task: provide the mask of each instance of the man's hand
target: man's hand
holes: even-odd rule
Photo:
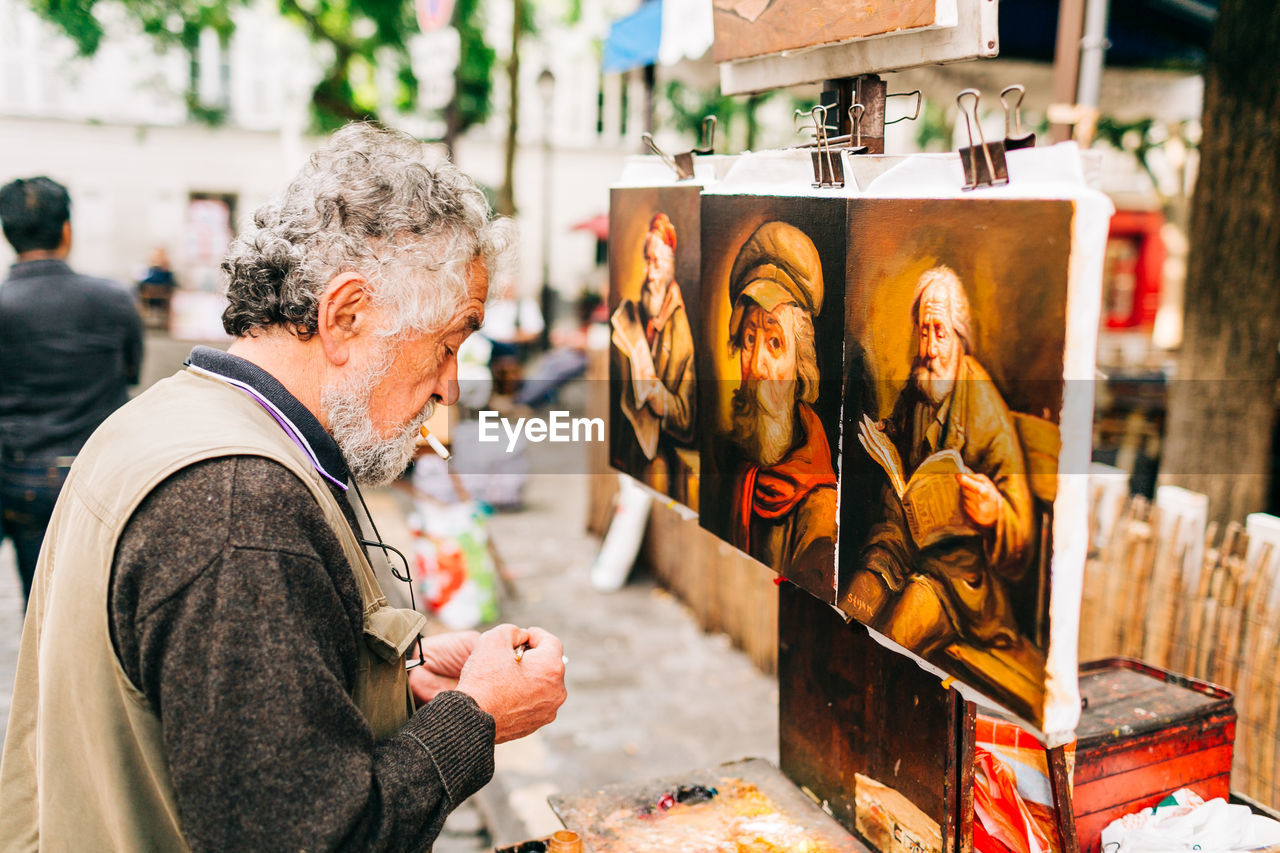
[[[960,487],[964,510],[974,523],[983,528],[989,528],[995,525],[998,519],[1002,496],[991,479],[984,474],[968,473],[956,474]]]
[[[456,688],[462,669],[474,650],[480,635],[477,631],[464,631],[437,635],[424,638],[421,643],[422,665],[410,669],[408,673],[410,687],[415,699],[419,705],[427,703],[439,693]]]
[[[565,700],[563,651],[560,640],[540,628],[521,629],[506,623],[482,634],[461,672],[456,689],[471,696],[481,708],[494,717],[497,743],[524,737],[554,720],[558,709]],[[515,656],[516,649],[524,644],[527,648],[518,662]]]
[[[648,398],[644,403],[657,417],[664,417],[667,411],[666,398],[662,384],[656,379],[648,392]]]

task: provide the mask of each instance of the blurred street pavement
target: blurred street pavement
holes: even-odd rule
[[[585,532],[588,475],[582,474],[534,474],[529,481],[524,509],[491,516],[489,532],[514,582],[516,597],[504,601],[501,619],[523,626],[540,626],[558,635],[566,647],[568,699],[555,722],[530,737],[497,747],[495,778],[483,791],[450,817],[435,853],[471,853],[548,834],[561,826],[545,802],[550,793],[581,791],[619,782],[634,782],[756,755],[777,763],[777,680],[762,674],[721,635],[704,634],[684,606],[645,577],[635,578],[618,593],[600,594],[591,587],[588,572],[600,543]],[[0,555],[0,727],[6,720],[22,619],[21,595],[11,546],[6,541]],[[366,490],[372,511],[387,542],[409,553],[413,543],[406,521],[413,502],[405,489]],[[192,346],[154,333],[148,337],[144,386],[176,371]],[[583,445],[563,445],[564,471],[583,471]]]

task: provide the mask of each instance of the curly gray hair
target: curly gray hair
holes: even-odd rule
[[[226,332],[240,337],[276,325],[287,327],[305,341],[317,332],[319,297],[332,277],[346,271],[360,272],[372,286],[369,294],[375,305],[388,307],[395,320],[379,333],[390,338],[407,331],[431,331],[446,326],[465,302],[472,262],[482,260],[492,276],[513,242],[510,220],[492,219],[488,202],[474,182],[450,162],[424,163],[424,146],[409,135],[370,123],[355,123],[342,128],[316,153],[281,196],[256,210],[251,225],[233,242],[223,263],[229,304],[222,317]]]

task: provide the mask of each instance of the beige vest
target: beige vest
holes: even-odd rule
[[[364,634],[353,698],[379,739],[401,727],[413,709],[402,657],[426,621],[419,613],[388,607],[365,554],[334,497],[306,455],[255,399],[226,383],[188,370],[162,381],[110,418],[90,439],[73,466],[48,529],[25,622],[0,775],[0,846],[5,850],[88,851],[187,850],[164,751],[160,721],[121,668],[110,640],[108,606],[110,571],[118,536],[140,501],[169,475],[200,460],[231,455],[263,456],[286,466],[309,488],[341,543],[358,582],[364,606]]]

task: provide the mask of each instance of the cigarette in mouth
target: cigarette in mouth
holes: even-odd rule
[[[448,460],[451,455],[449,451],[429,430],[425,424],[420,426],[420,435],[431,448],[444,460]]]

